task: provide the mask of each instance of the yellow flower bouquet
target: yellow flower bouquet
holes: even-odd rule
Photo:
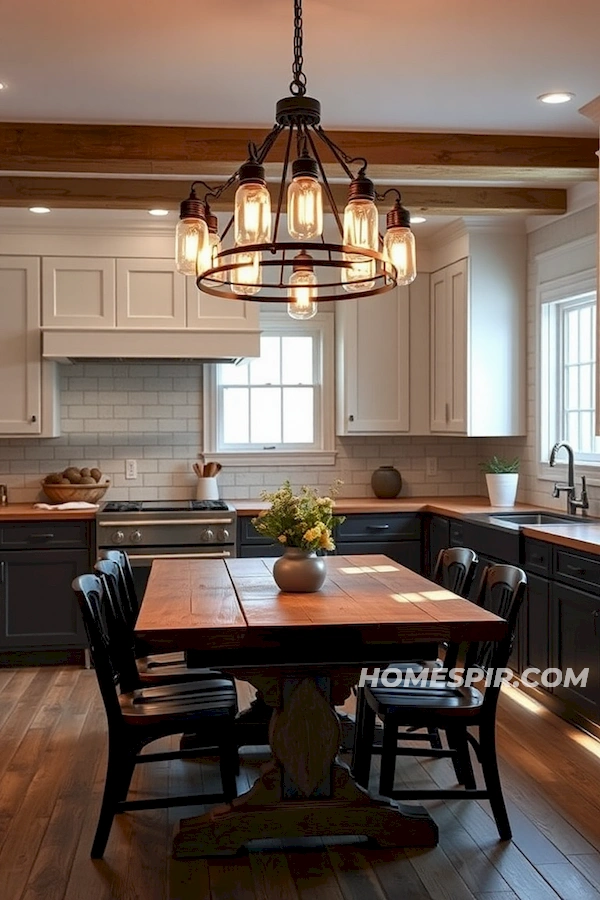
[[[276,492],[263,492],[260,498],[271,503],[271,507],[252,519],[252,523],[259,534],[270,537],[287,547],[299,548],[306,551],[331,551],[336,548],[332,538],[333,529],[344,521],[345,517],[333,515],[333,497],[320,497],[314,488],[303,486],[299,494],[295,496],[287,479]],[[332,495],[337,493],[337,486],[343,482],[337,481],[331,491]]]

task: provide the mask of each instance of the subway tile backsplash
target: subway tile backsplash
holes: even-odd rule
[[[43,499],[39,482],[51,471],[59,471],[69,466],[98,466],[113,483],[108,497],[124,499],[186,499],[194,496],[196,479],[191,468],[202,446],[202,363],[175,364],[171,362],[127,364],[105,362],[60,367],[62,436],[54,439],[0,439],[0,481],[8,485],[10,502],[25,502]],[[494,452],[519,453],[522,441],[503,441],[500,450],[497,440],[450,437],[338,437],[336,466],[254,466],[250,468],[226,464],[219,476],[221,496],[226,499],[257,498],[262,490],[275,490],[287,476],[295,487],[308,483],[325,490],[337,478],[342,479],[341,496],[373,497],[370,481],[372,472],[380,465],[395,465],[403,476],[402,496],[435,496],[485,494],[485,485],[477,462]],[[138,476],[136,480],[125,480],[125,460],[129,457],[137,460]],[[429,478],[425,473],[425,457],[437,458],[438,474]]]

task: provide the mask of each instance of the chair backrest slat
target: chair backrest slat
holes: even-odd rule
[[[107,590],[107,598],[110,605],[114,627],[112,636],[113,648],[113,655],[117,656],[120,675],[120,686],[122,691],[128,692],[137,688],[140,684],[138,671],[135,660],[134,634],[129,619],[129,612],[128,599],[123,570],[118,562],[106,559],[101,559],[95,565],[95,571],[105,579]]]
[[[133,629],[139,612],[140,605],[140,601],[137,594],[131,563],[126,552],[119,550],[102,550],[99,555],[100,559],[109,560],[118,564],[121,570],[122,576],[122,584],[123,596],[125,601],[124,608],[130,628]]]
[[[478,561],[476,553],[468,548],[457,547],[441,550],[438,555],[432,578],[434,582],[463,597],[467,596],[471,586]]]
[[[108,588],[103,577],[95,574],[87,574],[78,577],[73,581],[72,586],[78,600],[99,685],[109,723],[119,723],[122,719],[116,685],[121,679],[119,668],[119,654],[115,652],[113,637],[114,631],[113,613],[108,595]]]

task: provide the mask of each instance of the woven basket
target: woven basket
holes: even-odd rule
[[[97,503],[103,496],[110,485],[110,480],[95,485],[83,484],[48,484],[42,481],[42,487],[44,492],[52,503],[61,503],[77,501],[82,502]]]

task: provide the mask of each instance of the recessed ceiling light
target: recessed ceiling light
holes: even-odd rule
[[[560,104],[568,102],[576,95],[570,92],[549,92],[538,96],[537,99],[544,103],[551,104]]]
[[[425,217],[421,215],[417,215],[413,216],[411,214],[410,221],[411,225],[415,224],[419,224],[423,223],[427,221],[426,217]]]
[[[156,209],[152,209],[148,210],[149,214],[157,217],[166,216],[169,214],[169,210],[157,208]]]
[[[7,87],[6,83],[2,82],[0,82],[0,91],[6,89]]]
[[[50,213],[51,210],[49,208],[41,206],[35,206],[29,208],[29,211],[36,214],[45,214]]]

